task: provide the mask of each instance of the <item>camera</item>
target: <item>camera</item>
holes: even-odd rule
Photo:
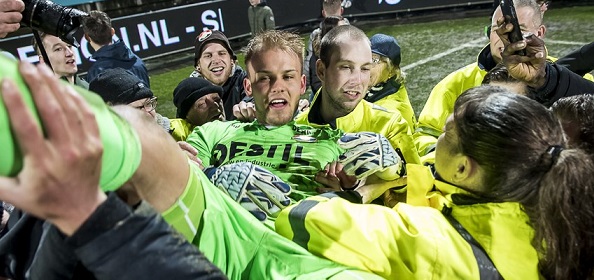
[[[82,23],[82,17],[87,16],[88,14],[75,8],[65,7],[48,0],[22,0],[25,4],[25,8],[22,13],[23,17],[21,23],[22,23],[34,29],[60,38],[65,42],[79,48],[80,44],[74,39],[74,35]]]

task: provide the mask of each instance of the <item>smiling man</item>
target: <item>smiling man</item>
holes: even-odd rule
[[[342,151],[337,142],[343,132],[326,127],[318,129],[296,124],[292,121],[300,99],[305,91],[305,77],[302,73],[303,51],[303,41],[298,35],[280,31],[266,31],[252,39],[246,48],[246,65],[248,76],[243,82],[247,94],[254,98],[257,119],[250,123],[242,123],[238,121],[226,122],[215,121],[196,127],[188,137],[187,142],[198,150],[198,154],[204,165],[217,167],[236,162],[250,162],[263,167],[275,174],[294,188],[291,197],[296,200],[317,193],[315,189],[322,186],[314,180],[315,174],[331,162],[336,160]]]
[[[236,64],[236,56],[233,51],[227,38],[221,31],[215,30],[205,30],[195,39],[195,71],[189,76],[194,77],[202,77],[214,84],[223,88],[223,92],[221,96],[224,106],[226,119],[231,120],[235,119],[233,112],[233,106],[243,100],[246,96],[243,86],[243,81],[247,74],[241,67]]]
[[[73,47],[59,38],[55,36],[43,33],[39,33],[40,37],[48,56],[49,61],[54,72],[57,76],[68,81],[68,82],[88,89],[89,83],[77,76],[78,69],[77,66],[75,53]],[[44,59],[36,42],[34,41],[34,47],[39,57],[40,63],[45,63]]]
[[[320,57],[316,64],[317,74],[322,83],[322,87],[316,94],[310,108],[295,119],[297,123],[310,125],[318,127],[327,126],[340,129],[346,132],[362,132],[367,131],[384,135],[390,142],[393,148],[401,151],[407,163],[420,163],[419,157],[412,139],[412,134],[406,121],[399,112],[389,110],[369,102],[363,100],[369,87],[371,70],[373,66],[370,41],[363,31],[351,25],[336,26],[327,33],[321,41],[320,50]]]

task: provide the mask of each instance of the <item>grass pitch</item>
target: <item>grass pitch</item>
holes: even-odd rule
[[[420,113],[433,86],[450,73],[474,61],[481,48],[488,44],[488,39],[484,33],[484,26],[491,24],[488,15],[469,18],[445,18],[439,21],[421,23],[401,24],[402,20],[395,21],[385,20],[379,25],[372,26],[367,24],[360,27],[370,36],[377,33],[383,33],[396,37],[402,49],[402,59],[401,66],[406,74],[406,85],[410,99],[416,114]],[[550,56],[560,57],[581,46],[594,40],[594,6],[585,6],[554,9],[554,6],[546,12],[544,22],[547,28],[545,39]],[[188,62],[187,65],[179,65],[179,69],[169,71],[151,76],[151,89],[159,98],[158,112],[168,117],[175,118],[175,108],[172,102],[172,93],[177,84],[193,71],[193,62]],[[245,70],[243,54],[238,53],[240,64]],[[306,41],[309,34],[303,34]],[[451,17],[458,16],[452,12]]]

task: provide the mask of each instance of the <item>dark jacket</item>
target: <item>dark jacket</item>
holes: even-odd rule
[[[236,119],[233,114],[233,106],[246,98],[246,94],[244,90],[243,81],[247,76],[247,72],[240,67],[236,65],[233,75],[227,80],[223,86],[223,97],[222,95],[223,104],[226,116],[226,120],[234,120]]]
[[[95,61],[88,71],[87,76],[87,81],[91,82],[95,78],[105,69],[122,68],[131,72],[141,80],[150,88],[150,84],[148,72],[142,60],[129,49],[121,40],[110,45],[106,45],[102,47],[93,54],[92,57]]]
[[[221,97],[223,104],[226,116],[226,120],[234,120],[236,119],[233,114],[233,106],[241,101],[252,102],[252,98],[247,96],[244,89],[243,84],[244,79],[247,77],[247,72],[243,70],[239,65],[235,65],[232,76],[227,80],[223,86],[223,94]],[[190,75],[190,77],[203,77],[198,71],[194,70]]]
[[[594,83],[560,65],[552,63],[547,63],[546,74],[546,84],[539,89],[535,89],[536,94],[535,99],[546,106],[551,106],[556,101],[564,97],[589,93],[594,93]]]
[[[255,6],[250,6],[248,9],[248,18],[252,37],[262,32],[267,30],[271,30],[275,29],[275,21],[272,9],[264,2],[262,2]]]
[[[41,245],[37,250],[29,270],[31,279],[94,279],[144,279],[226,279],[222,272],[203,256],[195,246],[189,243],[166,223],[155,211],[146,204],[140,206],[134,211],[112,193],[71,237],[67,237],[54,227],[46,223]],[[14,241],[6,244],[14,244],[12,252],[2,251],[5,262],[11,259],[10,254],[20,253],[18,244],[32,244],[25,239],[30,235],[27,230],[11,234],[13,238],[21,237],[20,243],[14,242],[19,240],[4,240],[5,236],[2,241]],[[25,221],[29,224],[43,224],[43,222],[29,216]],[[24,275],[3,274],[14,279],[24,279]]]
[[[594,42],[591,42],[572,52],[560,58],[556,62],[557,64],[562,65],[575,73],[581,76],[585,75],[585,74],[594,70]]]

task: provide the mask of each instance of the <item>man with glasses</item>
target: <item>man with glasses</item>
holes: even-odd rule
[[[144,82],[130,72],[121,68],[115,68],[105,70],[96,77],[89,85],[89,90],[99,94],[108,105],[127,105],[142,110],[155,119],[157,123],[170,133],[171,127],[170,120],[156,112],[157,98]]]

